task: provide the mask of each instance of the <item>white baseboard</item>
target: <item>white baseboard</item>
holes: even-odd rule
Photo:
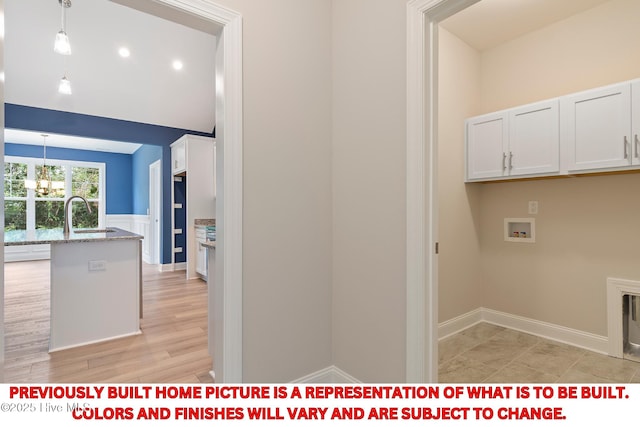
[[[439,340],[446,338],[472,326],[483,321],[482,312],[482,308],[477,308],[477,309],[441,323],[438,326],[438,336]]]
[[[165,264],[159,264],[159,271],[162,272],[167,272],[174,271],[173,265],[172,263],[169,263]]]
[[[608,355],[608,337],[597,335],[549,323],[484,308],[479,308],[439,324],[438,329],[439,341],[481,322],[485,322],[530,334],[551,340],[560,342],[599,353]],[[331,366],[292,381],[292,383],[360,383],[362,382],[335,366]]]
[[[325,368],[295,380],[291,383],[305,383],[309,384],[313,383],[318,384],[328,384],[351,383],[361,383],[360,381],[335,366],[332,366]]]
[[[166,272],[177,271],[186,270],[186,266],[187,264],[186,262],[182,262],[180,263],[173,263],[159,264],[159,271],[162,272]]]
[[[506,313],[484,308],[480,308],[440,324],[438,328],[439,340],[461,331],[480,322],[485,322],[505,327],[574,346],[603,354],[608,354],[608,337],[593,334],[553,324]]]

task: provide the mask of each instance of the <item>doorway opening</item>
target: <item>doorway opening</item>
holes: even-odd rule
[[[438,47],[437,28],[440,21],[470,6],[480,0],[415,0],[408,3],[407,115],[407,228],[406,337],[406,379],[408,383],[437,382],[438,364],[438,261],[436,246],[438,240],[437,197],[437,157]]]
[[[224,165],[224,174],[217,183],[220,190],[216,210],[218,228],[217,239],[217,249],[218,257],[222,262],[217,266],[215,280],[224,288],[224,323],[222,339],[223,360],[219,361],[220,370],[216,369],[215,376],[217,382],[242,382],[242,214],[243,206],[242,175],[242,146],[243,140],[242,123],[242,18],[240,14],[221,6],[208,2],[204,4],[197,0],[162,0],[141,2],[117,1],[117,3],[145,8],[147,13],[165,18],[194,17],[219,27],[216,50],[216,114],[219,119],[216,125],[216,133],[218,148],[218,158]],[[4,294],[4,275],[0,284],[0,293]],[[0,340],[4,341],[4,330],[2,326]],[[2,358],[4,362],[4,345],[1,345]]]
[[[162,204],[162,183],[161,160],[158,160],[149,166],[149,241],[148,245],[149,247],[148,262],[151,264],[160,264],[161,260],[161,234]]]

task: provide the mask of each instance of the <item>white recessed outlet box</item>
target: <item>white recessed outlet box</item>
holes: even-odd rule
[[[89,264],[88,267],[89,271],[105,271],[107,266],[107,264],[106,260],[90,260],[88,264]]]
[[[527,243],[535,243],[535,218],[504,218],[504,240],[508,242]]]

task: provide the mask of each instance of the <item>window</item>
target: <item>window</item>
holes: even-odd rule
[[[24,163],[19,163],[5,162],[4,179],[5,215],[5,230],[26,229],[27,207],[27,189],[25,188],[24,181],[27,177],[27,165]]]
[[[25,179],[35,179],[42,167],[42,159],[36,158],[26,158],[7,156],[5,160],[4,185],[5,203],[5,231],[14,230],[30,230],[46,228],[62,228],[64,220],[64,201],[73,194],[85,197],[91,206],[90,214],[81,200],[72,200],[72,209],[74,222],[73,226],[77,228],[101,228],[105,218],[104,163],[82,162],[55,160],[47,160],[47,167],[53,181],[65,183],[59,191],[53,191],[46,195],[37,192],[26,188],[24,183]]]

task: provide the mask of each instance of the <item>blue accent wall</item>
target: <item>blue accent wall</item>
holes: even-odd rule
[[[127,154],[101,152],[97,151],[70,149],[53,147],[47,147],[47,159],[54,159],[96,162],[105,163],[106,209],[106,214],[133,214],[132,199],[133,201],[132,180],[132,156]],[[5,141],[5,155],[43,159],[43,146],[16,144]]]
[[[132,183],[133,209],[132,213],[138,215],[146,215],[149,208],[149,166],[156,161],[162,158],[162,148],[158,146],[146,145],[142,145],[132,156],[132,172],[133,178]]]
[[[160,147],[162,151],[163,201],[162,224],[162,263],[171,263],[172,250],[171,209],[171,165],[170,144],[185,134],[190,134],[211,137],[215,137],[215,128],[213,133],[205,133],[191,130],[174,128],[107,118],[11,104],[5,104],[5,127],[39,132],[43,132],[136,143]]]

